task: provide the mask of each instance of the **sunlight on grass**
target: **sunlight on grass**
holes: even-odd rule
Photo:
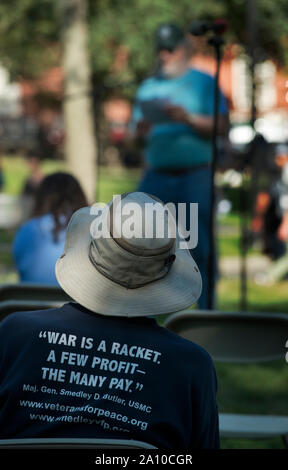
[[[288,281],[282,281],[272,286],[261,286],[250,280],[247,282],[247,310],[260,311],[267,312],[271,311],[288,313]],[[221,279],[218,284],[217,289],[218,294],[217,297],[218,301],[217,304],[217,308],[221,310],[233,310],[231,311],[239,310],[241,293],[240,292],[240,283],[239,279]]]
[[[141,170],[129,170],[119,167],[109,169],[100,167],[98,170],[98,186],[95,197],[97,197],[97,201],[108,202],[114,195],[136,190],[141,174]],[[5,182],[3,192],[13,195],[19,194],[28,175],[28,170],[23,157],[19,156],[15,157],[9,156],[3,157],[4,182]],[[42,166],[44,174],[50,174],[56,171],[69,171],[66,162],[59,160],[60,161],[47,160],[49,161],[44,161]]]
[[[120,168],[113,169],[101,168],[99,170],[99,180],[97,194],[97,202],[102,202],[106,203],[112,199],[113,195],[119,195],[126,192],[131,192],[137,190],[137,186],[141,176],[141,171],[137,170],[128,170]]]
[[[28,168],[23,157],[19,156],[7,156],[3,158],[4,185],[3,192],[13,195],[18,195],[21,191],[24,183],[28,175]],[[44,161],[42,166],[44,174],[49,174],[55,171],[63,171],[67,169],[67,166],[64,161],[55,161],[51,160],[49,161]]]

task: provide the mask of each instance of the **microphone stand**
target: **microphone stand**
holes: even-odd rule
[[[209,238],[210,242],[208,264],[208,309],[213,309],[214,299],[214,287],[215,281],[214,277],[216,273],[215,258],[215,254],[216,250],[215,245],[215,225],[216,203],[215,176],[216,169],[218,158],[218,147],[217,143],[218,129],[219,105],[219,97],[220,93],[219,86],[219,74],[222,55],[222,47],[224,43],[223,37],[215,33],[207,42],[214,47],[216,60],[216,69],[214,85],[214,108],[213,117],[212,148],[211,177],[210,185],[211,193],[210,218],[209,223]]]

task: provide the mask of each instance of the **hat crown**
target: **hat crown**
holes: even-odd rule
[[[121,197],[114,199],[110,207],[110,231],[112,236],[119,244],[140,254],[155,253],[163,252],[169,250],[174,243],[176,235],[176,223],[172,213],[167,206],[164,206],[162,202],[151,196],[145,193],[139,192],[125,194]]]
[[[104,276],[118,284],[133,289],[149,284],[166,276],[175,260],[175,240],[172,236],[173,232],[173,221],[172,216],[163,203],[145,193],[136,192],[114,197],[103,211],[97,225],[101,227],[101,231],[96,231],[92,237],[89,253],[89,258],[94,267]],[[106,231],[101,232],[103,226],[106,226]]]

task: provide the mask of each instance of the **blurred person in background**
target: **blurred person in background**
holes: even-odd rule
[[[43,174],[41,162],[41,158],[37,150],[29,150],[25,156],[26,163],[29,171],[29,175],[24,184],[22,191],[22,196],[34,198],[37,191],[42,181],[44,176]]]
[[[13,244],[13,255],[15,263],[19,276],[21,282],[30,282],[57,285],[54,269],[56,261],[62,253],[64,248],[66,229],[67,225],[72,214],[81,207],[87,206],[86,198],[82,189],[78,182],[72,175],[62,172],[58,172],[47,176],[43,179],[35,195],[35,204],[31,219],[24,223],[17,232]]]
[[[176,24],[162,24],[156,32],[157,69],[155,75],[145,80],[137,91],[130,128],[135,141],[144,143],[144,157],[146,169],[138,190],[154,195],[166,203],[186,203],[186,229],[190,230],[190,203],[198,203],[198,245],[192,252],[202,274],[203,284],[202,293],[198,303],[199,308],[208,308],[209,295],[208,288],[209,250],[210,238],[209,228],[211,199],[211,172],[214,99],[214,78],[204,72],[191,68],[192,40]],[[227,135],[229,124],[227,101],[221,92],[220,95],[218,130],[220,135]],[[216,268],[216,258],[215,265],[213,280],[215,282]]]
[[[288,232],[288,144],[280,144],[275,146],[274,159],[274,165],[277,172],[275,171],[268,191],[259,193],[257,200],[256,214],[252,222],[252,228],[256,232],[262,230],[264,246],[263,251],[268,256],[274,261],[266,273],[257,274],[255,279],[258,284],[271,284],[284,278],[288,273],[288,256],[287,252]]]
[[[278,229],[282,219],[282,214],[279,210],[279,196],[278,185],[281,180],[282,162],[285,163],[285,154],[283,159],[279,152],[282,152],[281,146],[269,143],[267,141],[262,134],[256,133],[254,139],[249,143],[246,155],[246,164],[251,170],[251,194],[250,199],[252,208],[251,231],[251,242],[259,240],[262,248],[262,253],[274,261],[285,254],[286,248],[285,244],[278,236]]]

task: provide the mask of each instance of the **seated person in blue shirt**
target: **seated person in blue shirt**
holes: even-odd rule
[[[162,200],[165,204],[169,202],[186,204],[186,227],[189,232],[190,220],[189,203],[198,203],[198,244],[193,252],[203,278],[203,288],[199,303],[200,308],[208,308],[208,284],[209,232],[211,189],[211,171],[214,98],[214,78],[207,74],[192,68],[190,64],[193,45],[191,41],[176,24],[163,24],[156,31],[157,72],[142,83],[136,94],[131,123],[132,136],[139,141],[144,142],[144,157],[146,169],[138,189],[153,195]],[[220,93],[218,130],[220,135],[226,135],[228,128],[228,110],[225,97]]]
[[[23,224],[17,231],[13,244],[13,255],[16,267],[21,282],[28,282],[49,284],[54,285],[58,285],[54,270],[55,263],[57,259],[63,251],[65,239],[66,228],[70,218],[74,211],[82,207],[88,205],[83,191],[78,182],[72,175],[62,172],[58,172],[45,177],[40,185],[35,197],[35,205],[32,218]]]

